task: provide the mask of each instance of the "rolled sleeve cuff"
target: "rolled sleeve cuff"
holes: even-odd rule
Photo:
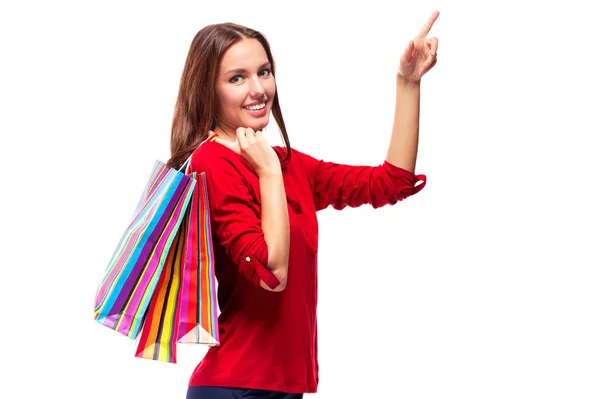
[[[269,288],[274,289],[278,287],[280,283],[276,276],[267,268],[268,260],[268,250],[264,238],[260,237],[251,245],[247,249],[241,253],[241,257],[238,264],[245,277],[259,287],[262,279]]]
[[[252,270],[254,275],[251,279],[255,281],[256,285],[260,283],[260,280],[264,281],[267,286],[272,289],[277,288],[280,284],[280,282],[274,274],[269,270],[264,265],[251,255],[246,255],[243,260],[246,264],[245,266],[246,270]]]
[[[384,169],[392,179],[400,190],[399,194],[402,199],[406,198],[419,192],[425,187],[427,179],[425,174],[421,174],[417,175],[405,169],[396,166],[384,160],[383,167]],[[418,182],[423,182],[419,185],[417,185]]]

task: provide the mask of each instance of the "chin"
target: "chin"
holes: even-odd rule
[[[267,116],[262,120],[257,120],[249,121],[247,125],[244,127],[249,127],[253,129],[255,131],[264,130],[264,128],[268,126],[269,120],[268,116]]]

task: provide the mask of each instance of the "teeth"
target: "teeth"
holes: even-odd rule
[[[250,110],[259,110],[265,107],[266,105],[267,104],[264,103],[260,104],[248,107],[243,107]]]

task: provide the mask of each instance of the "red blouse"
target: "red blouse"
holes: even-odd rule
[[[206,172],[214,242],[215,270],[218,283],[219,323],[220,346],[210,348],[191,376],[189,386],[219,386],[273,390],[291,393],[315,393],[318,385],[317,334],[317,269],[318,227],[316,211],[332,206],[336,209],[370,204],[375,208],[395,203],[416,193],[425,186],[426,176],[414,174],[385,162],[378,167],[344,165],[321,161],[293,149],[290,161],[282,165],[283,178],[288,204],[290,227],[290,249],[287,286],[282,292],[271,292],[260,287],[260,279],[272,288],[279,286],[279,281],[267,268],[268,250],[261,227],[260,191],[258,178],[251,166],[238,154],[217,142],[206,142],[194,151],[189,171]],[[275,147],[280,157],[284,156],[285,148]],[[415,186],[420,179],[422,184]]]

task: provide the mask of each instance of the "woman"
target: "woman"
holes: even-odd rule
[[[220,346],[210,348],[191,376],[187,398],[301,398],[303,394],[316,392],[318,383],[317,338],[317,264],[318,230],[316,212],[329,206],[339,209],[369,204],[375,208],[400,201],[420,191],[425,186],[425,176],[414,174],[418,142],[420,79],[436,62],[437,38],[425,38],[438,16],[437,10],[401,56],[397,79],[397,102],[391,142],[385,162],[377,167],[340,165],[315,159],[291,148],[279,103],[275,81],[275,64],[267,41],[262,34],[251,29],[230,23],[207,26],[198,32],[192,43],[184,69],[173,121],[170,167],[179,167],[191,156],[189,171],[206,172],[214,240],[215,268],[218,286]],[[281,131],[286,148],[269,146],[262,135],[272,113]]]

